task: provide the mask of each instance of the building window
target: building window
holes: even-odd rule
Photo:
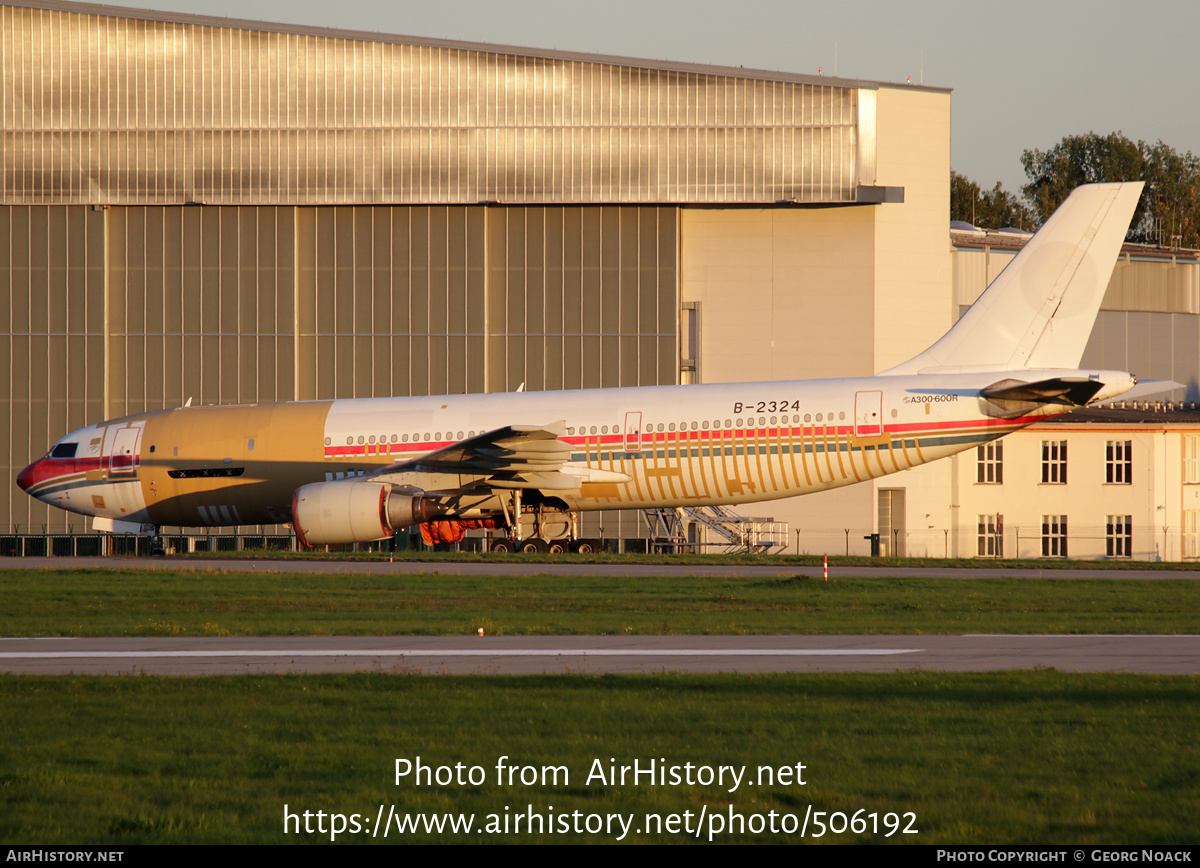
[[[997,440],[978,446],[977,451],[977,484],[1003,484],[1003,440]]]
[[[1042,557],[1067,557],[1067,515],[1042,515]]]
[[[1200,558],[1200,510],[1185,510],[1183,514],[1184,523],[1183,548],[1183,556],[1189,559]]]
[[[1183,483],[1188,484],[1200,483],[1200,435],[1184,435],[1183,440]]]
[[[1003,516],[999,514],[978,515],[978,557],[1003,557]]]
[[[1067,484],[1067,441],[1042,441],[1042,483],[1049,484]]]
[[[1120,557],[1127,558],[1132,556],[1132,516],[1126,515],[1108,515],[1106,523],[1106,553],[1108,557]]]
[[[1132,440],[1107,441],[1106,450],[1106,482],[1114,484],[1131,484],[1132,462],[1131,454]]]

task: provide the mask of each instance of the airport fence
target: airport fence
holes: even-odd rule
[[[1154,528],[1106,527],[1073,527],[1056,534],[1044,534],[1041,527],[1007,525],[981,532],[977,529],[930,529],[918,531],[879,533],[873,528],[794,527],[781,554],[883,556],[934,558],[1016,559],[1116,559],[1140,561],[1200,561],[1200,528],[1163,526]],[[151,554],[152,538],[129,534],[28,532],[0,534],[0,557],[145,557]],[[251,532],[217,534],[163,533],[162,540],[167,554],[239,552],[263,550],[300,552],[301,548],[292,533]],[[491,537],[470,535],[460,542],[427,547],[416,534],[399,534],[392,540],[326,548],[331,551],[379,552],[432,550],[466,552],[485,552]],[[608,552],[643,553],[660,550],[651,539],[641,538],[609,538],[604,542]],[[703,545],[690,545],[674,551],[710,551]]]
[[[146,536],[99,533],[81,534],[15,533],[0,535],[0,557],[64,557],[147,556],[151,554],[152,539]],[[198,552],[234,552],[252,550],[294,551],[299,549],[293,534],[163,534],[162,541],[167,554],[180,554]]]

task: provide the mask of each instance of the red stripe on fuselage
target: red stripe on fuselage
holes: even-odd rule
[[[17,477],[17,484],[25,491],[41,486],[48,482],[59,478],[103,469],[101,457],[95,458],[71,459],[60,459],[44,458],[34,462],[24,469]]]
[[[737,429],[704,429],[669,432],[645,432],[639,435],[642,447],[678,442],[730,437],[771,438],[782,436],[811,437],[820,434],[837,438],[852,435],[854,425],[821,426],[808,424],[794,427],[752,427]],[[947,433],[955,431],[1004,428],[1014,430],[1047,418],[1040,416],[1024,416],[1011,420],[988,418],[960,421],[896,424],[885,426],[882,437],[901,437],[915,433],[928,434]],[[377,453],[371,456],[365,453],[367,446],[325,446],[325,458],[390,458],[394,453],[399,461],[408,461],[462,441],[430,441],[418,443],[379,444]],[[565,436],[558,439],[574,447],[625,448],[627,442],[623,434],[603,435]]]

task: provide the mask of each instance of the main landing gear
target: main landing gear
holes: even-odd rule
[[[569,551],[583,554],[606,551],[606,545],[599,539],[586,539],[570,540],[566,539],[546,540],[537,537],[520,540],[501,538],[489,540],[488,551],[500,553],[538,553],[563,554]]]
[[[569,552],[590,553],[605,551],[607,546],[600,539],[576,539],[577,515],[569,510],[562,502],[548,504],[538,500],[522,505],[522,491],[516,488],[507,500],[501,500],[501,506],[504,511],[504,523],[508,530],[508,536],[488,540],[488,551],[501,553],[562,554]],[[520,519],[523,514],[527,519],[532,518],[532,535],[523,538]]]

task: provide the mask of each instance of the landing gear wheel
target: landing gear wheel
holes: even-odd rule
[[[562,540],[556,540],[548,542],[548,552],[551,554],[565,554],[568,550],[568,545],[566,541]]]
[[[511,553],[516,550],[516,546],[514,542],[505,538],[492,540],[489,546],[489,551],[500,553]]]
[[[165,546],[161,537],[160,536],[156,536],[151,539],[149,550],[149,555],[152,557],[165,557],[166,553]]]
[[[575,542],[572,547],[574,551],[583,554],[602,552],[607,550],[606,544],[596,539],[580,539]]]
[[[545,553],[549,551],[549,545],[546,541],[539,538],[533,538],[521,541],[518,545],[519,551],[523,553]]]

